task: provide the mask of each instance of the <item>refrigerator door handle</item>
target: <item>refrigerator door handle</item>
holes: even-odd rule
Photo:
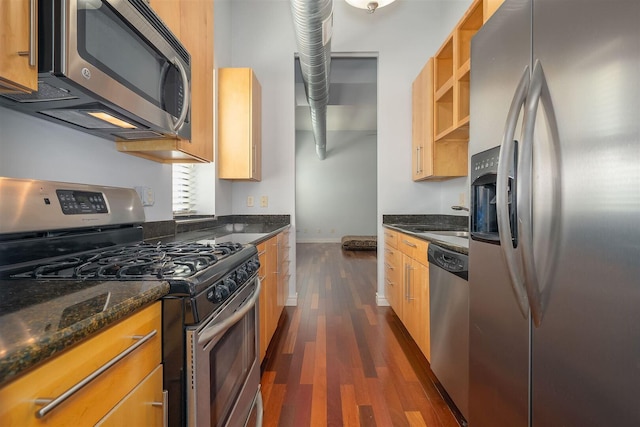
[[[510,227],[509,200],[508,190],[509,184],[509,168],[514,157],[515,145],[514,137],[519,115],[525,104],[530,82],[530,67],[526,66],[514,94],[508,113],[500,151],[496,182],[496,215],[501,248],[510,276],[512,288],[522,314],[527,319],[529,312],[529,305],[524,284],[524,273],[522,264],[513,245],[513,238]]]
[[[558,134],[553,107],[543,69],[540,61],[536,60],[533,71],[527,99],[523,129],[523,142],[518,165],[519,176],[518,187],[518,201],[517,206],[520,244],[525,277],[525,283],[534,325],[538,328],[542,321],[544,309],[539,277],[536,268],[533,244],[533,224],[532,209],[533,175],[533,141],[539,102],[542,102],[543,107],[551,135],[550,139],[552,146],[550,150],[553,154],[548,172],[551,173],[552,191],[551,197],[552,229],[556,230],[559,225],[557,221],[560,203],[560,188]],[[552,262],[555,258],[554,253],[556,248],[550,242],[551,247],[547,251]],[[558,235],[553,230],[552,235]]]

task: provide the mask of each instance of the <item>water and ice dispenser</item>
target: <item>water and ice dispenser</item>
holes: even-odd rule
[[[500,146],[475,154],[471,157],[470,222],[470,233],[472,239],[500,245],[496,205],[496,187],[500,150]],[[515,248],[517,241],[516,210],[515,195],[516,189],[514,176],[516,170],[517,148],[516,144],[514,159],[509,169],[508,201],[511,233],[513,237]]]

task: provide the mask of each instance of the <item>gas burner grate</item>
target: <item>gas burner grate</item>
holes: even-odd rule
[[[64,259],[37,266],[30,271],[14,275],[14,277],[32,277],[42,279],[121,279],[125,280],[187,278],[214,265],[221,259],[242,249],[243,245],[235,243],[221,243],[212,245],[196,243],[183,243],[151,244],[143,243],[72,256]]]

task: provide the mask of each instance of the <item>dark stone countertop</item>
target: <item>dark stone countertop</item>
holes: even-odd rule
[[[383,226],[418,238],[459,253],[464,254],[468,254],[468,238],[464,238],[451,236],[440,236],[429,234],[424,230],[435,231],[468,231],[468,216],[448,215],[383,215]]]
[[[0,280],[0,385],[8,382],[73,345],[78,343],[142,308],[160,299],[169,292],[169,283],[161,281],[76,281],[55,280],[41,281],[20,279]],[[176,224],[152,223],[145,232],[145,241],[191,241],[210,240],[245,243],[257,245],[290,227],[288,215],[272,216],[234,216],[213,220],[180,221]]]
[[[58,354],[65,349],[87,338],[157,300],[169,292],[168,282],[150,281],[39,281],[18,279],[18,280],[0,280],[0,385],[10,381],[31,368]]]
[[[184,232],[180,233],[175,236],[156,239],[163,242],[180,241],[205,242],[231,242],[257,245],[280,233],[290,227],[290,224],[274,223],[235,223],[220,225],[213,228],[208,228]]]

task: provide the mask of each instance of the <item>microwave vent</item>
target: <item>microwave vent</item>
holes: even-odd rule
[[[65,100],[76,99],[78,98],[67,91],[56,87],[41,81],[38,81],[38,91],[30,93],[13,93],[0,95],[11,100],[22,103],[31,103],[48,101]]]
[[[134,131],[118,132],[111,134],[114,136],[121,139],[128,140],[154,139],[165,138],[163,134],[149,130],[138,130]]]

